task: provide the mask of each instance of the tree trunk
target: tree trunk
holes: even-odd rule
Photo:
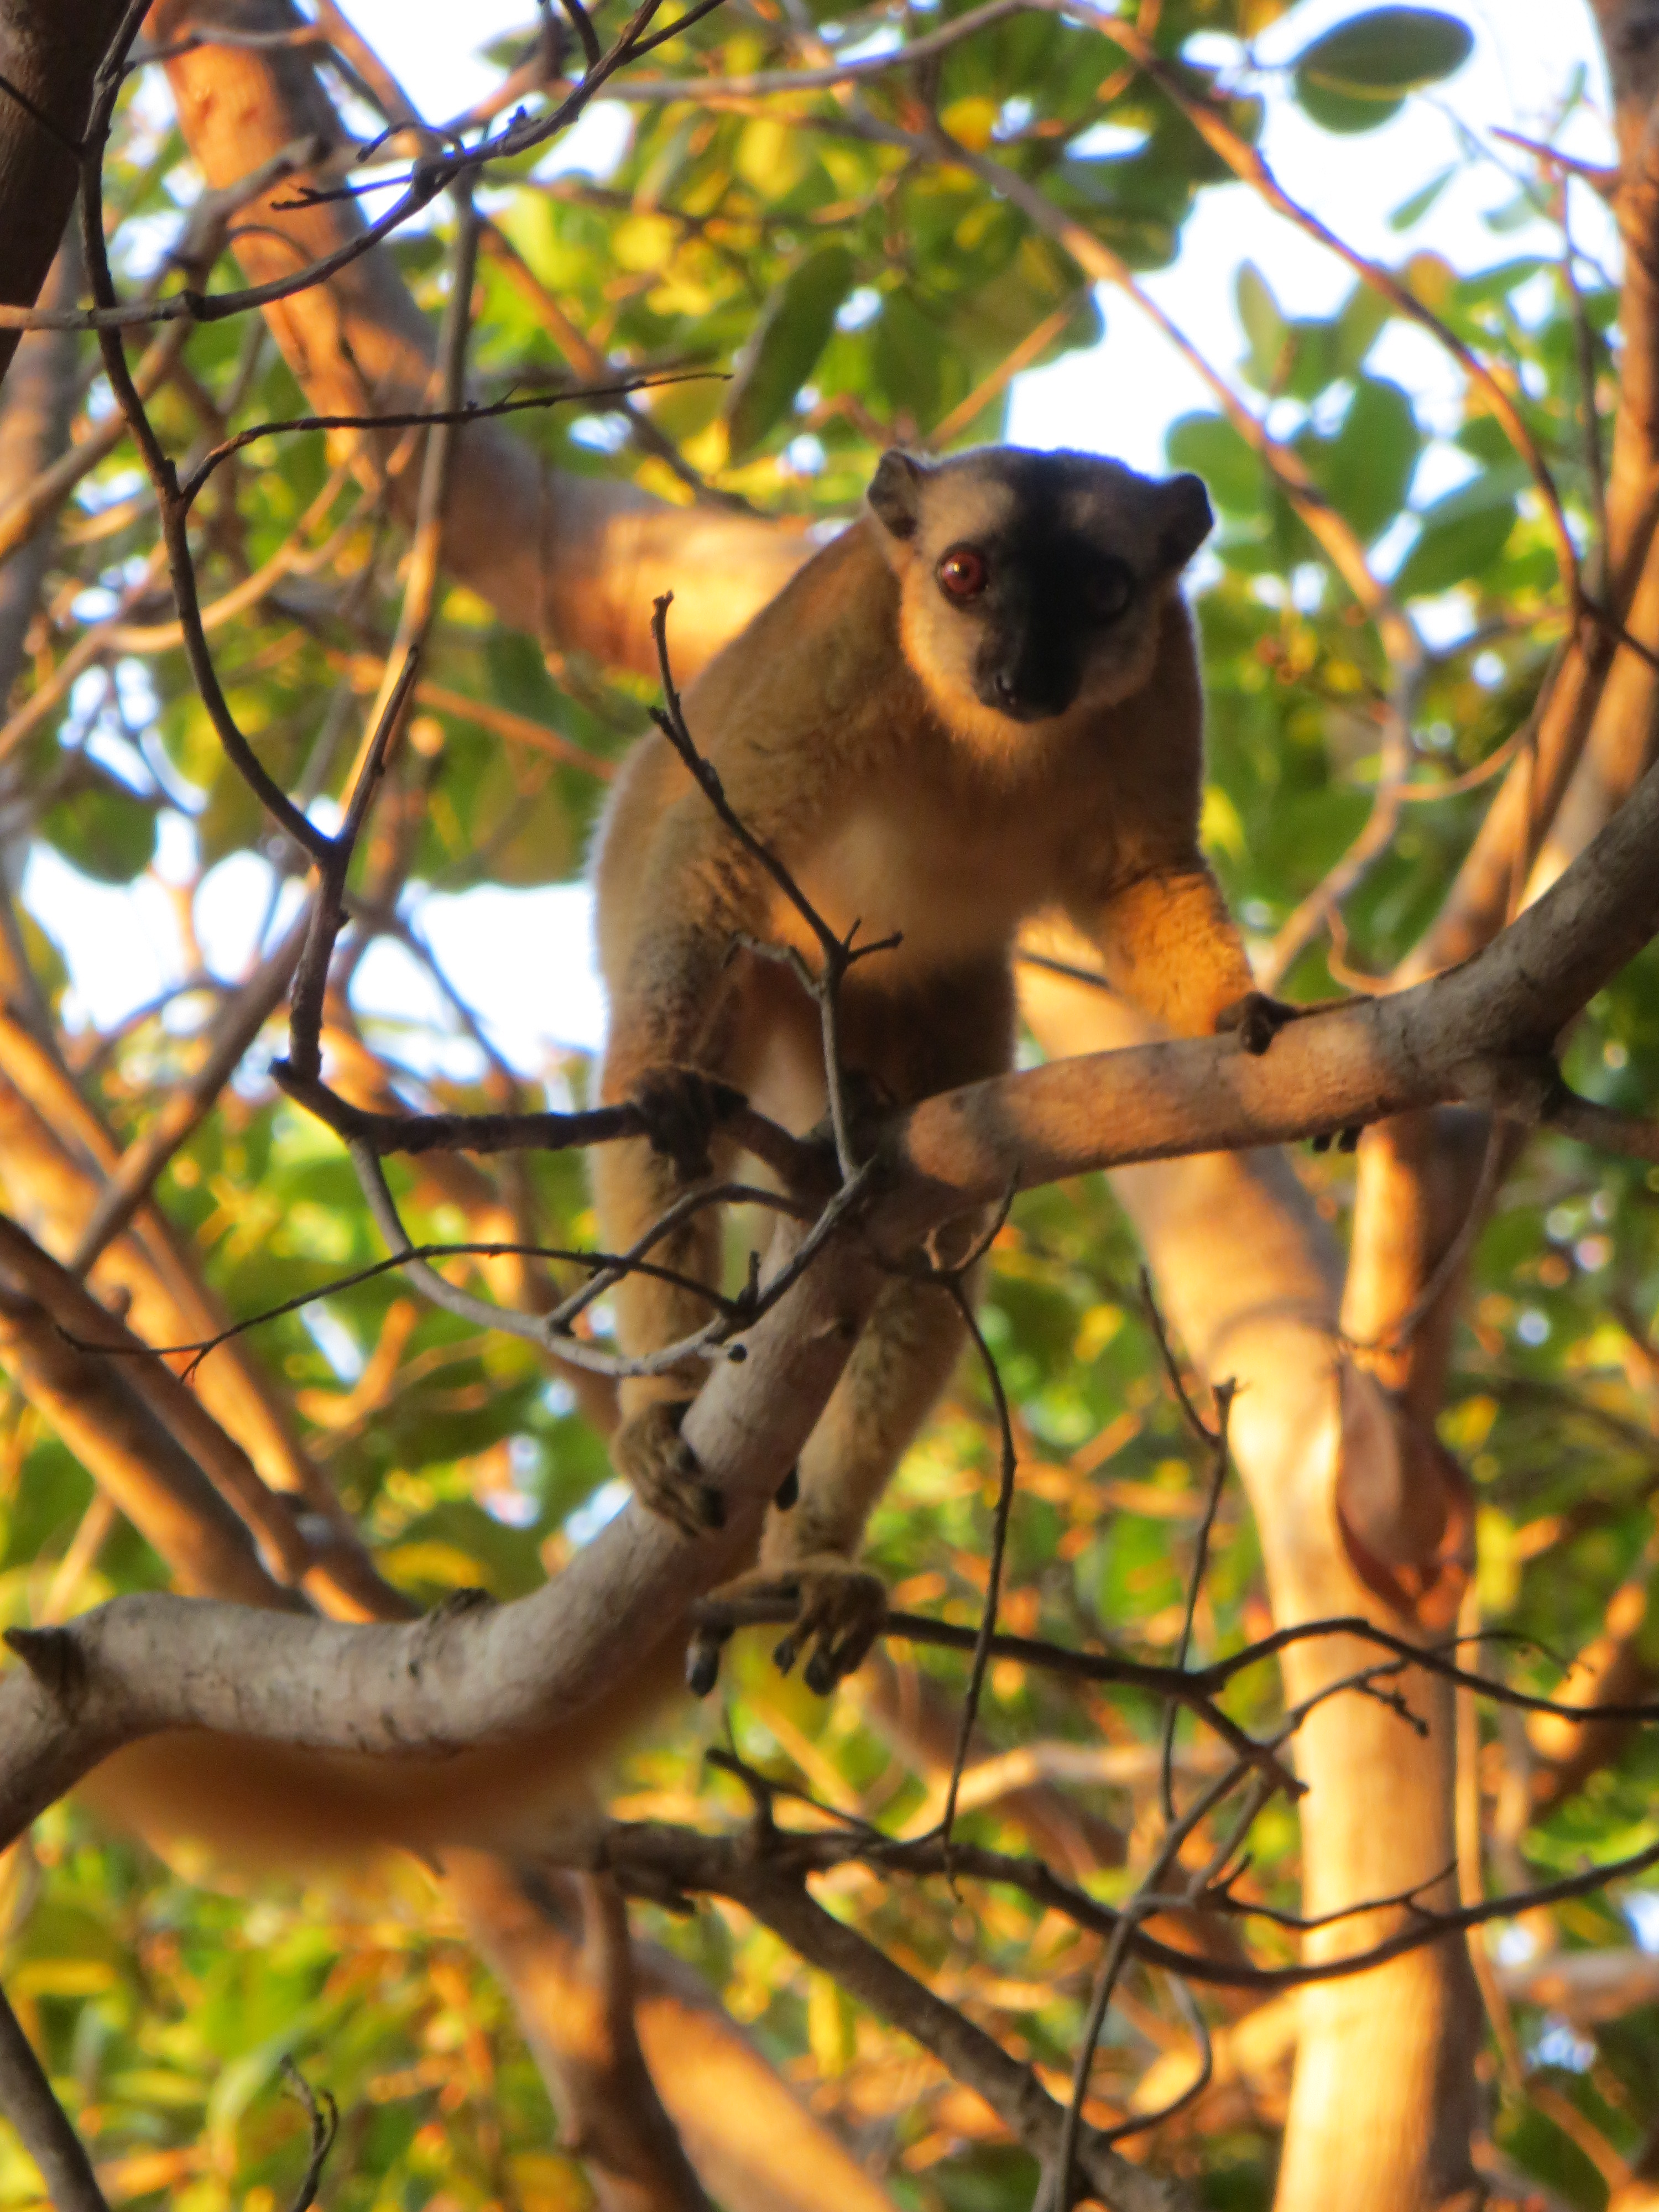
[[[88,117],[94,77],[122,12],[121,0],[0,0],[0,73],[9,81],[0,100],[0,301],[9,306],[34,306],[64,235],[78,186],[79,164],[76,150]],[[21,332],[0,330],[0,379],[12,362]]]
[[[0,404],[0,506],[4,506],[68,447],[79,341],[74,331],[35,331],[7,335],[21,338]],[[0,567],[0,708],[3,707],[23,664],[24,638],[34,615],[52,549],[52,532],[43,529]],[[42,295],[44,305],[75,307],[82,271],[77,232],[66,233]]]
[[[1238,1381],[1230,1434],[1260,1534],[1276,1626],[1333,1614],[1367,1614],[1396,1632],[1410,1626],[1358,1577],[1344,1536],[1338,1501],[1344,1487],[1397,1483],[1401,1431],[1376,1383],[1338,1353],[1340,1257],[1282,1154],[1213,1155],[1120,1170],[1111,1180],[1141,1239],[1166,1312],[1206,1379]],[[1474,2182],[1468,2150],[1475,2114],[1473,2059],[1480,2032],[1479,2002],[1461,1938],[1411,1953],[1361,1978],[1310,1987],[1303,1993],[1297,2061],[1275,2212],[1418,2212],[1451,2203]],[[1441,1683],[1408,1674],[1399,1685],[1429,1730],[1425,1741],[1386,1706],[1355,1693],[1334,1697],[1311,1714],[1296,1739],[1295,1767],[1310,1789],[1301,1805],[1304,1913],[1316,1914],[1443,1877],[1455,1858],[1453,1703]],[[1139,1041],[1137,1018],[1103,993],[1042,970],[1023,977],[1025,1017],[1051,1055],[1097,1050]],[[1335,1638],[1295,1647],[1284,1658],[1288,1703],[1376,1661],[1367,1648]],[[1362,1948],[1398,1923],[1399,1912],[1378,1911],[1307,1938],[1309,1957],[1328,1957]],[[1426,1900],[1455,1904],[1455,1886],[1443,1879]]]

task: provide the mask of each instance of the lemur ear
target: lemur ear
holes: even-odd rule
[[[1206,486],[1198,476],[1184,472],[1159,485],[1161,512],[1159,538],[1160,565],[1168,572],[1183,568],[1209,532],[1214,517]]]
[[[869,507],[892,537],[904,540],[915,535],[919,522],[921,488],[926,471],[923,465],[896,447],[883,454],[867,494]]]

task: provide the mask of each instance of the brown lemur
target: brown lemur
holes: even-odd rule
[[[817,554],[700,677],[684,700],[685,723],[739,818],[773,852],[836,934],[897,942],[848,970],[840,1007],[845,1061],[861,1087],[896,1108],[1010,1067],[1014,1042],[1013,942],[1022,921],[1058,906],[1094,941],[1111,984],[1178,1033],[1237,1027],[1247,1048],[1261,1051],[1289,1011],[1255,992],[1239,937],[1199,846],[1203,708],[1192,627],[1178,580],[1212,520],[1203,483],[1191,474],[1154,482],[1109,459],[1002,447],[930,464],[890,451],[878,466],[862,519]],[[699,1078],[720,1079],[798,1133],[824,1115],[826,1091],[817,1012],[795,977],[750,947],[782,944],[815,962],[817,944],[776,883],[722,823],[660,733],[635,749],[614,791],[597,851],[598,942],[611,1012],[600,1095],[646,1109],[653,1136],[599,1150],[592,1170],[603,1243],[626,1250],[682,1194],[688,1152],[729,1172],[732,1152],[696,1098]],[[852,1565],[868,1512],[950,1375],[963,1338],[960,1309],[945,1289],[897,1276],[888,1285],[799,1461],[798,1501],[769,1514],[757,1569],[741,1585],[791,1597],[799,1610],[788,1644],[814,1644],[808,1679],[824,1689],[862,1653],[882,1594]],[[694,1535],[720,1507],[679,1432],[702,1371],[694,1360],[675,1372],[625,1379],[612,1459],[645,1504]],[[635,1274],[615,1292],[617,1340],[627,1354],[656,1352],[691,1335],[708,1311],[690,1286]],[[653,1256],[694,1282],[718,1280],[721,1228],[712,1208],[688,1220]]]
[[[1211,525],[1206,490],[1192,475],[1156,482],[1106,459],[994,447],[937,464],[890,452],[877,469],[865,514],[814,556],[690,688],[683,711],[734,808],[836,931],[900,941],[849,970],[841,1006],[845,1062],[864,1091],[896,1108],[1010,1066],[1014,1042],[1013,936],[1024,917],[1058,906],[1094,941],[1111,983],[1178,1033],[1232,1026],[1258,1052],[1290,1012],[1255,993],[1239,938],[1198,845],[1203,713],[1194,639],[1178,578]],[[681,1162],[708,1141],[712,1167],[729,1167],[731,1143],[708,1124],[707,1079],[733,1085],[796,1133],[818,1124],[827,1100],[817,1012],[790,971],[744,947],[747,939],[817,952],[799,915],[717,817],[665,737],[651,735],[629,755],[604,822],[596,859],[599,946],[611,1007],[601,1096],[644,1103],[654,1136],[599,1148],[590,1156],[603,1244],[625,1250],[682,1194]],[[538,1743],[408,1761],[315,1755],[229,1740],[168,1736],[133,1745],[101,1769],[93,1795],[152,1837],[191,1836],[256,1861],[342,1858],[377,1844],[529,1846],[585,1795],[586,1778],[670,1690],[685,1643],[671,1645]],[[799,1461],[798,1501],[770,1510],[756,1575],[793,1595],[813,1680],[826,1687],[863,1650],[880,1589],[853,1565],[866,1515],[953,1368],[963,1323],[947,1291],[898,1275],[886,1287]],[[694,1534],[716,1517],[713,1497],[679,1431],[702,1371],[692,1363],[678,1373],[626,1380],[613,1457],[646,1504]],[[635,1356],[667,1347],[696,1329],[708,1310],[690,1289],[634,1274],[614,1291],[618,1343]],[[653,1257],[699,1282],[718,1279],[721,1229],[705,1210]]]

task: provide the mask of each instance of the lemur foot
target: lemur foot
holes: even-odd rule
[[[631,1094],[629,1102],[639,1114],[653,1150],[672,1160],[681,1176],[690,1182],[705,1179],[714,1172],[708,1146],[717,1123],[745,1103],[744,1094],[695,1068],[669,1063],[648,1072]]]
[[[682,1534],[693,1539],[724,1527],[725,1508],[720,1493],[708,1484],[698,1460],[680,1435],[681,1424],[691,1401],[655,1401],[623,1423],[611,1441],[613,1463],[648,1510],[671,1522]]]
[[[879,1577],[854,1566],[838,1553],[816,1553],[781,1568],[757,1567],[710,1591],[708,1602],[715,1605],[751,1600],[782,1601],[795,1605],[795,1619],[773,1654],[777,1665],[787,1674],[804,1648],[812,1646],[803,1676],[810,1689],[824,1695],[862,1662],[887,1614],[887,1589]],[[731,1630],[708,1626],[696,1630],[688,1655],[687,1681],[696,1694],[704,1694],[717,1677],[720,1650]]]
[[[1300,1017],[1309,1009],[1271,997],[1259,991],[1250,991],[1224,1007],[1215,1019],[1217,1034],[1236,1033],[1243,1049],[1255,1057],[1265,1054],[1280,1030]]]

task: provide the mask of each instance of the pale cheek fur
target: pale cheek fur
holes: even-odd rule
[[[1016,765],[1030,745],[1030,729],[983,705],[974,691],[974,659],[979,639],[973,625],[942,608],[936,614],[923,593],[937,593],[929,579],[920,589],[907,589],[901,606],[901,637],[906,658],[942,721],[981,758]]]

